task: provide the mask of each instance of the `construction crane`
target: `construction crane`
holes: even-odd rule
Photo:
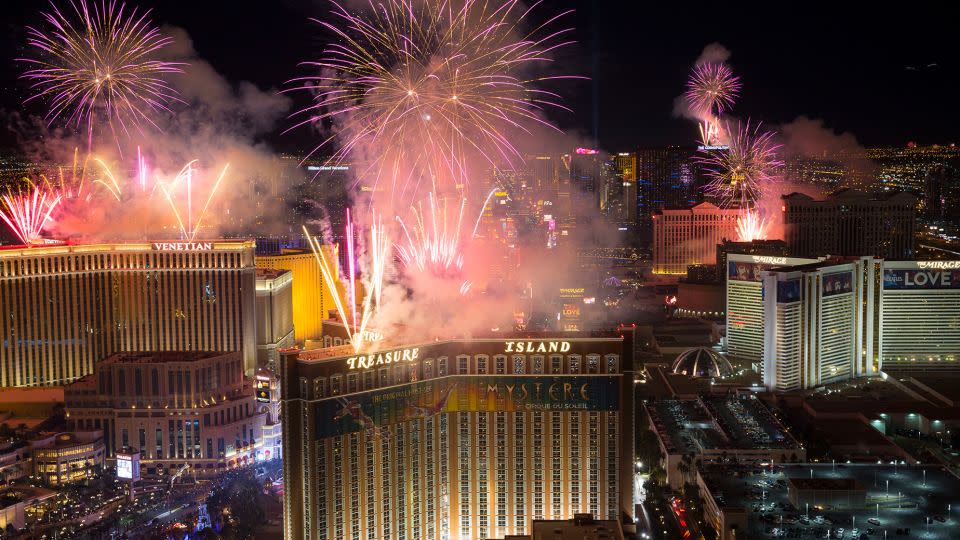
[[[190,464],[184,464],[178,471],[171,476],[170,483],[170,488],[172,489],[174,483],[186,470],[190,468]]]

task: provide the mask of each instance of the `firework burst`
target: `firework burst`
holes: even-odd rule
[[[4,195],[0,196],[0,218],[24,245],[35,244],[41,240],[44,227],[52,220],[51,215],[58,206],[61,200],[61,196],[43,186],[28,181],[29,186],[25,189],[10,190]]]
[[[691,110],[698,114],[711,116],[723,114],[724,109],[731,108],[739,94],[741,87],[739,79],[725,63],[698,63],[694,68],[688,81],[685,97]]]
[[[375,185],[387,178],[392,195],[415,192],[422,178],[429,179],[434,190],[440,178],[459,188],[466,184],[467,154],[477,154],[491,162],[521,156],[510,138],[516,131],[529,133],[529,124],[551,126],[538,114],[543,108],[563,108],[556,93],[536,87],[547,80],[572,77],[531,77],[527,75],[535,65],[549,62],[550,52],[571,42],[564,39],[570,29],[551,29],[569,11],[558,14],[526,33],[519,28],[528,22],[530,11],[517,0],[456,0],[452,2],[424,2],[417,0],[387,0],[371,4],[368,14],[358,14],[334,1],[331,21],[316,21],[336,36],[336,43],[328,46],[320,60],[303,63],[316,72],[292,81],[291,91],[307,90],[315,97],[312,105],[294,114],[295,127],[305,124],[332,125],[335,134],[320,143],[316,151],[336,139],[341,144],[330,160],[336,161],[349,157],[371,160],[369,176]]]
[[[705,168],[709,179],[705,191],[724,207],[739,206],[746,209],[760,199],[763,194],[776,180],[776,170],[784,164],[777,155],[781,145],[774,142],[774,133],[769,131],[761,131],[760,126],[753,127],[747,122],[738,126],[737,130],[726,129],[730,134],[729,150],[707,152],[699,161]]]
[[[464,261],[463,251],[464,243],[474,237],[484,210],[495,190],[491,190],[485,199],[468,238],[462,231],[468,201],[463,197],[455,211],[451,211],[448,199],[438,199],[429,193],[426,209],[422,204],[411,207],[412,219],[409,226],[400,216],[396,218],[403,232],[404,242],[397,244],[396,249],[399,260],[405,268],[412,271],[427,272],[434,276],[443,277],[459,274],[463,267]]]
[[[91,144],[96,125],[101,119],[107,123],[111,132],[116,136],[118,126],[125,134],[132,128],[140,129],[143,124],[157,125],[150,117],[151,112],[168,110],[167,103],[177,99],[175,90],[164,80],[164,76],[182,71],[182,64],[156,60],[157,53],[172,42],[171,38],[164,36],[148,20],[149,10],[140,12],[114,0],[70,0],[68,9],[62,10],[51,2],[50,11],[43,13],[46,28],[27,27],[27,43],[33,55],[19,59],[29,67],[21,76],[30,82],[33,93],[26,101],[41,100],[48,103],[47,121],[51,124],[59,119],[69,126],[79,127],[85,124]]]
[[[751,242],[755,240],[759,240],[766,239],[767,235],[768,224],[766,218],[762,217],[755,209],[745,209],[737,219],[737,231],[740,242]]]
[[[195,180],[199,172],[197,168],[198,160],[192,160],[186,164],[171,181],[164,183],[158,181],[157,185],[167,201],[178,226],[181,238],[191,242],[195,240],[209,211],[211,203],[223,182],[229,168],[229,162],[224,166],[207,193],[207,197],[197,213],[195,211],[193,202]],[[114,184],[119,191],[119,185],[114,179]],[[138,171],[138,182],[141,175]]]

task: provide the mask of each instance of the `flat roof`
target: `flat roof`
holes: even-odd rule
[[[793,488],[805,490],[818,490],[849,491],[853,490],[860,491],[865,491],[865,487],[856,479],[851,477],[837,478],[828,478],[790,477],[786,480]]]
[[[65,242],[27,246],[23,245],[0,246],[0,259],[62,254],[121,252],[125,253],[134,252],[194,252],[187,249],[162,251],[155,248],[154,244],[168,244],[181,245],[189,243],[166,240],[159,240],[155,241],[99,243]],[[212,243],[212,248],[208,251],[217,251],[255,248],[255,240],[219,240],[195,240],[190,244],[197,244]]]
[[[157,351],[153,352],[137,352],[117,353],[99,362],[101,365],[106,364],[160,363],[175,362],[192,362],[204,359],[222,356],[236,355],[236,352],[206,351]]]

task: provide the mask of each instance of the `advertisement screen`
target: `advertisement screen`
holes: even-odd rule
[[[270,381],[268,380],[257,378],[256,381],[256,401],[266,403],[270,402]]]
[[[824,275],[822,279],[823,287],[823,296],[825,297],[852,292],[853,278],[851,272],[841,272],[837,273],[829,274]]]
[[[955,289],[960,288],[960,270],[899,269],[884,269],[884,290],[918,290],[941,289]]]
[[[777,281],[777,303],[789,303],[799,301],[801,298],[801,280]]]
[[[761,271],[769,268],[764,265],[754,263],[738,261],[728,261],[728,277],[730,280],[743,281],[750,281],[757,282],[761,281]]]
[[[325,399],[314,403],[317,436],[321,438],[359,431],[447,412],[509,412],[533,410],[551,411],[570,410],[612,411],[618,409],[618,376],[467,376],[446,377],[413,383],[404,386],[355,394],[347,397]]]
[[[139,464],[139,456],[138,452],[133,454],[117,454],[117,478],[127,480],[139,480],[140,475]]]

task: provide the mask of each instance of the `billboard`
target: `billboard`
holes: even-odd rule
[[[117,469],[117,478],[125,480],[129,480],[136,481],[140,479],[139,453],[135,452],[132,453],[118,453],[116,457]]]
[[[257,402],[266,403],[270,403],[270,380],[267,378],[257,377],[255,380],[255,394]]]
[[[885,290],[919,290],[942,289],[960,289],[960,270],[943,269],[939,270],[923,269],[895,269],[885,268],[883,272],[883,286]]]
[[[728,278],[731,280],[761,282],[761,271],[768,269],[769,265],[738,261],[728,261]]]
[[[843,294],[852,292],[853,282],[852,272],[840,272],[829,274],[825,274],[822,279],[822,296],[827,297],[835,295]]]
[[[797,280],[779,281],[777,283],[777,303],[789,303],[799,301],[801,298],[801,282],[798,278]]]
[[[370,429],[447,412],[504,412],[576,410],[613,411],[619,407],[618,382],[620,377],[601,375],[561,376],[524,376],[520,375],[484,376],[458,375],[416,382],[401,386],[314,401],[317,438],[323,438]]]

